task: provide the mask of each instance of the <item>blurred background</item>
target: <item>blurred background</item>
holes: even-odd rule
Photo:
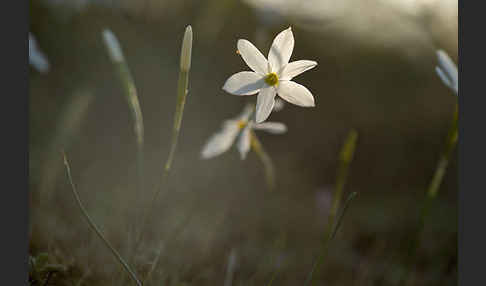
[[[109,239],[125,258],[129,255],[137,220],[150,201],[168,153],[175,108],[180,48],[185,27],[191,24],[194,34],[189,90],[178,148],[171,173],[149,222],[150,227],[132,264],[138,273],[147,273],[159,256],[149,285],[266,285],[276,272],[274,285],[303,285],[319,251],[332,198],[340,147],[353,127],[360,134],[344,194],[360,193],[351,204],[316,280],[318,285],[397,285],[406,273],[406,285],[455,285],[457,281],[457,152],[453,154],[438,196],[427,219],[417,256],[412,266],[407,264],[408,244],[415,236],[424,195],[442,150],[457,99],[435,74],[436,49],[444,49],[457,64],[458,45],[457,0],[243,0],[174,1],[154,0],[30,0],[30,31],[48,62],[44,69],[30,68],[29,156],[30,210],[30,256],[48,252],[49,262],[64,265],[65,269],[50,278],[51,285],[129,285],[117,262],[87,225],[75,203],[65,172],[60,151],[65,150],[70,160],[74,182],[88,211]],[[289,127],[286,135],[259,134],[259,138],[276,165],[277,188],[271,192],[267,190],[262,164],[253,152],[242,162],[235,148],[212,160],[200,160],[200,151],[207,139],[220,128],[222,121],[240,113],[245,103],[253,102],[257,97],[239,97],[225,93],[221,88],[229,75],[248,68],[236,51],[236,41],[240,38],[249,39],[266,55],[275,35],[291,25],[295,38],[292,60],[304,59],[315,60],[320,65],[295,79],[313,92],[317,107],[308,110],[287,103],[282,111],[273,113],[268,120],[283,122]],[[136,146],[131,115],[120,83],[103,44],[101,33],[104,28],[110,28],[119,40],[136,85],[145,124],[144,189],[138,188]]]

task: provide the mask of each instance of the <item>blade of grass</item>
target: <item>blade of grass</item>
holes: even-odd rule
[[[353,128],[349,133],[341,149],[339,157],[339,165],[336,178],[336,183],[331,207],[328,219],[328,223],[325,232],[323,245],[319,255],[310,272],[305,285],[311,285],[314,277],[314,272],[318,271],[319,267],[323,261],[327,251],[329,242],[333,239],[336,232],[339,227],[342,218],[347,208],[349,203],[356,195],[356,193],[351,193],[344,204],[343,210],[340,217],[336,220],[337,213],[348,174],[349,167],[353,159],[356,147],[358,137],[358,133]]]
[[[64,163],[66,170],[68,179],[71,186],[71,189],[74,196],[77,204],[81,212],[91,228],[104,243],[106,247],[110,250],[117,260],[122,266],[126,271],[135,284],[141,286],[142,284],[135,274],[117,251],[111,244],[104,236],[99,229],[90,216],[82,203],[78,193],[75,186],[73,182],[71,173],[70,166],[65,153],[63,151],[63,157]]]
[[[144,180],[143,176],[144,172],[143,168],[144,164],[144,126],[142,113],[140,105],[137,91],[134,80],[124,56],[118,40],[111,30],[105,28],[102,33],[104,42],[110,58],[117,72],[117,75],[122,85],[127,102],[131,112],[133,122],[133,126],[136,139],[137,149],[137,173],[139,192],[143,191],[144,187]]]
[[[345,213],[348,208],[351,201],[357,196],[357,192],[352,192],[348,197],[344,203],[343,208],[329,236],[326,240],[321,248],[321,251],[312,268],[304,285],[308,286],[312,283],[315,276],[316,272],[319,268],[319,266],[323,263],[325,256],[327,252],[330,241],[334,238],[340,226]]]

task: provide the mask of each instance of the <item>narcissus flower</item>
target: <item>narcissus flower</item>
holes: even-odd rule
[[[227,80],[223,87],[226,92],[237,95],[253,95],[258,93],[256,108],[256,122],[260,123],[266,120],[270,114],[275,104],[275,96],[278,94],[282,99],[296,105],[306,107],[311,107],[315,106],[314,98],[312,94],[306,87],[292,81],[294,77],[316,66],[318,62],[307,60],[301,60],[289,62],[294,46],[294,37],[290,27],[277,35],[274,40],[270,49],[267,60],[255,46],[247,40],[242,39],[238,40],[237,44],[238,52],[246,63],[253,71],[245,71],[234,74]]]
[[[436,72],[443,82],[443,83],[454,91],[457,96],[458,93],[458,71],[457,67],[452,60],[447,54],[444,50],[438,50],[437,52],[438,64],[435,68]]]
[[[201,153],[201,157],[204,159],[208,159],[219,155],[227,151],[233,144],[239,135],[237,144],[237,148],[240,153],[241,160],[245,159],[247,154],[250,149],[253,130],[261,130],[276,134],[281,134],[286,132],[287,128],[283,123],[273,122],[266,122],[258,124],[250,120],[254,107],[248,104],[240,115],[235,118],[229,120],[225,120],[222,127],[222,130],[215,134],[208,140]]]

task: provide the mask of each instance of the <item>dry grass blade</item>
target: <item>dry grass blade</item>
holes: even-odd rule
[[[72,179],[70,167],[69,163],[66,156],[64,152],[62,154],[63,156],[64,164],[66,168],[67,175],[71,188],[73,194],[76,200],[78,206],[89,225],[97,235],[104,243],[106,247],[110,250],[117,260],[122,266],[126,271],[135,284],[141,286],[142,284],[135,274],[121,256],[118,252],[104,236],[99,229],[90,216],[82,203],[78,193]]]

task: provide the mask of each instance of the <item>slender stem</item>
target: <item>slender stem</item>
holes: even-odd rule
[[[268,187],[270,191],[274,189],[275,187],[275,170],[273,162],[271,158],[268,154],[263,147],[261,143],[253,131],[252,130],[250,135],[251,139],[251,148],[253,149],[260,159],[264,166],[265,174],[266,179]]]
[[[273,272],[272,275],[271,279],[270,280],[267,285],[267,286],[271,286],[273,283],[273,282],[276,278],[280,272],[280,268],[279,268]]]
[[[433,177],[428,188],[427,193],[428,197],[432,198],[436,197],[445,173],[447,168],[450,156],[455,147],[457,143],[458,135],[458,106],[456,103],[452,122],[446,140],[446,146],[440,158]]]
[[[151,216],[163,186],[168,177],[174,158],[178,142],[186,98],[188,93],[189,73],[191,65],[192,45],[192,30],[191,26],[187,26],[185,32],[181,50],[180,64],[180,68],[177,93],[176,110],[174,116],[174,124],[173,126],[171,142],[169,154],[160,178],[160,181],[152,198],[149,206],[143,217],[139,234],[136,238],[135,244],[130,260],[132,260],[140,245],[143,237],[143,234],[148,224],[148,218]]]
[[[104,242],[105,246],[109,249],[118,261],[123,267],[129,275],[136,285],[142,286],[142,284],[135,274],[121,256],[111,244],[104,236],[89,215],[87,211],[82,203],[75,186],[72,179],[70,168],[67,158],[63,151],[64,166],[65,164],[67,174],[71,187],[72,192],[76,200],[78,206],[89,225],[103,242]]]
[[[321,247],[321,252],[310,273],[306,285],[310,285],[312,282],[314,272],[318,270],[327,252],[328,245],[334,236],[339,226],[342,217],[335,222],[338,209],[341,201],[342,195],[347,178],[350,164],[352,161],[356,147],[356,143],[358,138],[358,134],[355,130],[351,130],[348,135],[341,149],[339,159],[339,165],[336,178],[336,183],[331,207],[329,215],[322,248]],[[357,194],[353,192],[348,198],[344,206],[341,216],[345,214],[344,213],[350,200]]]
[[[357,141],[358,137],[358,133],[354,129],[349,132],[347,137],[340,151],[339,160],[339,164],[337,173],[336,178],[336,183],[333,198],[329,215],[328,220],[327,228],[325,234],[325,239],[329,236],[333,226],[341,200],[345,184],[347,180],[348,172],[350,164],[353,159]]]
[[[304,285],[307,286],[312,284],[313,278],[317,275],[313,275],[318,271],[320,265],[322,264],[327,253],[330,241],[334,238],[340,226],[347,209],[348,209],[350,202],[357,196],[357,192],[352,192],[348,197],[344,203],[343,209],[331,231],[329,235],[326,239],[321,248],[320,253],[318,257],[312,267],[312,268]]]
[[[410,241],[409,247],[407,252],[406,263],[408,263],[410,269],[417,254],[417,252],[420,245],[420,237],[425,227],[425,221],[436,198],[448,165],[450,157],[457,143],[458,137],[458,105],[456,104],[450,128],[446,138],[445,147],[439,159],[433,176],[426,191],[426,197],[424,198],[420,212],[420,220],[416,232],[415,238]],[[400,284],[404,283],[408,274],[402,276],[400,279]]]
[[[149,204],[150,204],[142,220],[141,228],[140,233],[136,241],[135,248],[135,252],[137,251],[143,237],[143,233],[146,228],[148,223],[148,219],[152,213],[155,207],[157,201],[162,189],[162,187],[167,179],[170,172],[176,149],[178,143],[178,139],[180,132],[180,128],[187,91],[188,77],[188,73],[181,71],[179,81],[178,97],[175,117],[174,122],[174,126],[172,134],[171,144],[169,154],[162,173],[159,183],[153,196]]]
[[[160,260],[160,256],[165,245],[169,243],[177,237],[184,229],[188,222],[192,219],[195,214],[195,212],[194,211],[190,211],[188,215],[187,213],[184,218],[176,225],[175,229],[171,232],[169,237],[165,239],[165,241],[160,244],[158,250],[157,249],[157,254],[153,262],[151,267],[146,276],[143,280],[144,285],[149,282],[153,272],[157,267]],[[194,207],[196,206],[195,204]]]

